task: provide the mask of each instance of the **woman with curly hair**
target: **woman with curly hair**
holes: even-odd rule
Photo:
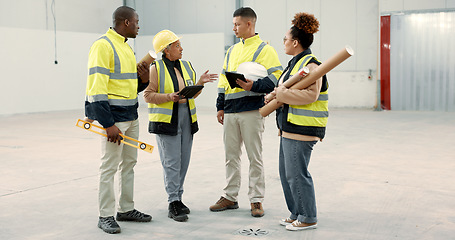
[[[328,97],[327,93],[328,85],[325,75],[305,89],[300,90],[283,87],[283,83],[305,66],[311,71],[318,67],[321,63],[312,53],[309,47],[312,43],[314,38],[313,34],[317,32],[319,27],[319,22],[312,14],[302,13],[297,13],[292,21],[293,26],[287,32],[284,38],[284,48],[286,54],[293,56],[280,78],[275,89],[276,100],[285,104],[276,111],[277,123],[280,135],[279,170],[281,182],[290,216],[279,222],[289,230],[300,230],[317,228],[317,213],[313,181],[308,169],[311,153],[315,144],[324,138],[328,114]]]

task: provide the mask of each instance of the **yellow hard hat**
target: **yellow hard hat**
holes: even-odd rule
[[[162,30],[155,35],[153,39],[153,46],[155,50],[156,53],[161,52],[166,47],[170,44],[180,39],[182,37],[178,37],[176,34],[169,30]]]

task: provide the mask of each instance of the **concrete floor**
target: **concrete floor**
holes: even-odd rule
[[[319,217],[318,229],[291,233],[278,224],[279,219],[288,216],[278,174],[278,140],[274,117],[267,117],[263,143],[266,180],[265,216],[261,218],[250,217],[247,193],[247,159],[243,156],[243,177],[238,210],[213,213],[207,209],[220,197],[225,183],[222,132],[222,126],[217,123],[214,109],[198,109],[200,130],[195,136],[192,158],[185,185],[184,201],[191,209],[190,220],[184,223],[175,222],[167,217],[167,197],[164,189],[161,164],[159,160],[157,147],[152,154],[140,150],[135,179],[135,196],[136,208],[154,216],[151,223],[120,223],[123,233],[116,235],[108,235],[97,228],[97,184],[100,149],[100,137],[75,126],[76,120],[83,117],[83,111],[72,111],[4,116],[0,116],[0,162],[2,166],[0,177],[0,239],[255,239],[413,239],[455,239],[455,113],[431,112],[407,112],[335,109],[331,111],[326,139],[315,146],[310,167],[315,183]],[[141,135],[139,139],[155,146],[155,137],[147,132],[147,110],[140,107]],[[238,233],[245,229],[264,230],[269,234],[262,236],[244,236]]]

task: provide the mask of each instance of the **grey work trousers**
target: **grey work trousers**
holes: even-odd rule
[[[165,189],[168,195],[168,202],[181,201],[182,199],[184,181],[189,165],[191,154],[193,140],[193,136],[191,133],[191,119],[188,110],[188,103],[178,104],[178,131],[176,136],[173,136],[161,134],[156,134],[156,140],[163,169]]]

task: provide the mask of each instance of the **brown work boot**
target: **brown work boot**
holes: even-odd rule
[[[209,207],[210,211],[215,211],[213,212],[219,211],[223,211],[227,209],[236,209],[240,206],[238,206],[238,202],[234,202],[227,199],[223,197],[222,197],[213,205]]]
[[[264,215],[264,211],[261,203],[259,202],[255,202],[257,203],[251,203],[251,215],[254,217],[262,217]]]

